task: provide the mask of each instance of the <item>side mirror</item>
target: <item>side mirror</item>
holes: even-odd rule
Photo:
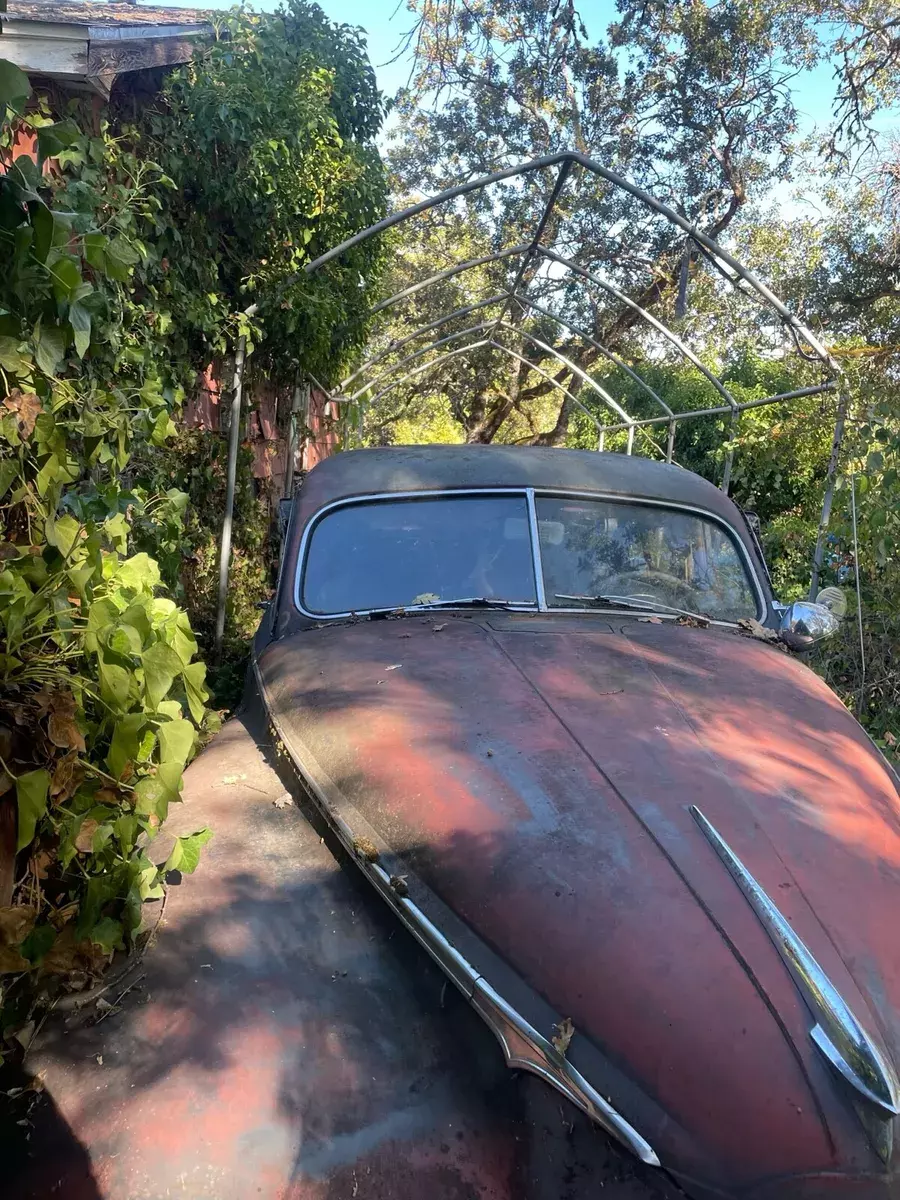
[[[822,604],[802,600],[791,603],[782,613],[779,628],[781,640],[790,648],[797,651],[807,650],[816,644],[834,635],[839,626],[839,620],[829,608]]]

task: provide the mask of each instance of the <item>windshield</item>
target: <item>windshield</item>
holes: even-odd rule
[[[658,506],[603,501],[537,497],[536,502],[546,600],[550,607],[579,608],[577,597],[601,596],[629,598],[691,611],[729,622],[757,614],[757,602],[745,566],[731,537],[717,524],[698,515]]]
[[[444,497],[397,499],[350,504],[327,513],[314,527],[307,554],[301,598],[305,611],[323,615],[395,608],[473,598],[497,599],[525,605],[537,603],[526,499],[522,496],[485,495]]]

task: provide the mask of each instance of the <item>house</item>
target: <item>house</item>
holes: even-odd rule
[[[199,43],[214,36],[210,14],[202,9],[155,7],[142,7],[128,3],[57,3],[52,0],[9,0],[8,11],[2,15],[2,45],[0,55],[20,67],[37,84],[54,84],[63,92],[89,92],[107,100],[117,81],[126,85],[136,83],[154,69],[170,67],[188,61]]]

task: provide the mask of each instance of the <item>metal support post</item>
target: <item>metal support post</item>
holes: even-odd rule
[[[849,393],[845,383],[840,394],[830,457],[827,469],[825,489],[814,554],[809,595],[813,601],[819,590],[819,581],[824,555],[825,543],[832,505],[849,404]]]
[[[226,605],[230,564],[237,463],[241,428],[243,376],[247,338],[240,336],[235,353],[230,416],[229,444],[227,467],[225,508],[222,524],[220,542],[218,591],[215,633],[215,655],[220,656],[224,636]]]

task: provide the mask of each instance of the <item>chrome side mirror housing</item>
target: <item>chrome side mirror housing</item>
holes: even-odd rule
[[[782,612],[779,625],[779,633],[782,641],[792,650],[803,651],[834,635],[839,626],[839,620],[829,608],[822,604],[801,600],[790,604]]]

